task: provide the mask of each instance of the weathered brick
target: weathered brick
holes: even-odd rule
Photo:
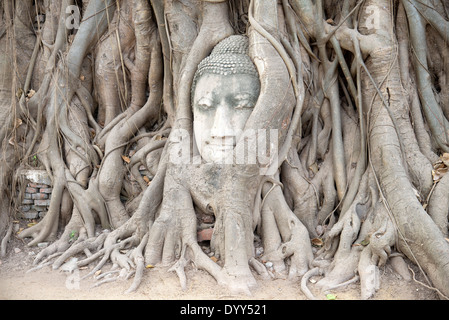
[[[28,193],[24,193],[24,199],[32,199],[32,194]]]
[[[32,194],[38,192],[38,189],[36,188],[30,187],[26,187],[25,192],[28,193]]]
[[[29,205],[21,205],[20,207],[19,205],[19,210],[23,212],[26,212],[30,210],[31,208],[31,206]]]
[[[43,211],[47,211],[48,210],[48,206],[33,205],[32,204],[31,209],[33,209],[39,212]],[[40,201],[42,201],[41,199]]]
[[[20,173],[25,176],[24,177],[32,183],[40,184],[51,185],[51,180],[46,171],[47,170],[24,170]]]
[[[39,212],[39,218],[42,218],[46,215],[47,211],[43,211]]]
[[[36,194],[32,194],[32,199],[37,200],[44,200],[48,199],[48,194],[42,193],[34,193]]]
[[[48,206],[50,205],[50,201],[52,200],[35,200],[35,203],[34,201],[35,206]]]
[[[26,212],[22,212],[21,215],[23,218],[28,219],[36,219],[38,217],[39,213],[35,210],[31,210],[33,209],[30,210]]]
[[[40,188],[40,193],[42,193],[51,194],[52,192],[52,188]]]
[[[213,215],[209,215],[203,214],[201,216],[201,221],[204,223],[213,223],[215,221],[215,217]]]
[[[29,184],[28,182],[28,187],[37,188],[48,188],[49,186],[50,185],[36,183],[32,182],[30,182]]]
[[[34,200],[30,199],[24,199],[22,202],[23,205],[29,205],[34,204]]]
[[[199,242],[206,241],[210,241],[212,237],[213,231],[215,229],[211,228],[207,228],[209,229],[204,229],[197,232],[197,241]]]

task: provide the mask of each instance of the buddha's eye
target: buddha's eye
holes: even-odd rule
[[[196,107],[200,110],[206,111],[212,109],[213,107],[213,102],[210,100],[206,98],[202,98],[196,103]]]
[[[235,109],[250,109],[254,108],[255,104],[255,100],[251,95],[247,94],[238,94],[234,99],[234,103]]]
[[[235,109],[250,109],[254,108],[254,103],[253,103],[250,101],[242,101],[238,103],[235,107]]]

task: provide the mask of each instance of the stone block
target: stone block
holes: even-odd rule
[[[32,204],[31,209],[35,210],[39,212],[46,211],[48,210],[48,206],[41,206],[37,205],[33,205]]]
[[[207,228],[209,229],[204,229],[197,232],[197,241],[199,242],[206,241],[210,241],[212,237],[213,231],[215,229],[211,228]]]
[[[20,205],[18,209],[23,212],[26,212],[30,210],[31,208],[31,206],[29,205]]]
[[[21,213],[21,216],[26,219],[34,219],[38,218],[39,214],[36,210],[31,209],[29,210]]]
[[[28,193],[32,194],[38,192],[38,189],[37,188],[27,187],[26,186],[25,192]]]
[[[32,199],[37,200],[44,200],[48,199],[48,194],[42,193],[34,193],[36,194],[32,194]]]
[[[49,187],[45,188],[40,188],[40,193],[42,193],[51,194],[52,192],[52,188],[48,188]]]
[[[51,180],[46,170],[23,170],[21,173],[24,177],[32,183],[48,185],[51,185]]]
[[[28,182],[28,187],[36,188],[40,189],[38,188],[47,188],[50,186],[46,184],[40,184],[32,182],[30,182],[29,184]]]
[[[52,200],[35,200],[34,205],[35,203],[35,206],[48,206],[50,205],[50,201]]]

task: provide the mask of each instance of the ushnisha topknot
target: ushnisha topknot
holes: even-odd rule
[[[224,39],[215,46],[210,55],[203,59],[198,66],[196,73],[195,73],[192,85],[192,100],[196,84],[201,76],[206,73],[213,74],[227,75],[234,74],[245,74],[252,75],[258,78],[259,75],[255,66],[248,54],[249,40],[246,36],[240,35],[233,35]]]

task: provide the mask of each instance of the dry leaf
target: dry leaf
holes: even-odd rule
[[[445,166],[446,165],[448,168],[449,166],[449,153],[443,153],[443,156],[442,154],[441,159]]]
[[[310,165],[309,169],[315,174],[317,173],[319,169],[318,170],[318,166],[316,162],[314,163],[311,165]]]
[[[144,181],[149,185],[151,183],[150,179],[146,176],[143,176]]]
[[[312,245],[317,247],[321,247],[324,243],[322,239],[318,238],[313,238],[315,239],[311,239]]]
[[[32,223],[28,223],[27,226],[30,227],[31,227],[37,224],[36,222],[30,222]]]
[[[130,161],[129,157],[128,157],[124,155],[122,155],[122,158],[126,163],[130,163]]]
[[[8,141],[10,145],[15,146],[15,141],[14,137],[11,137]]]
[[[20,99],[23,93],[23,89],[21,88],[19,88],[16,93],[16,97],[19,99]]]
[[[34,96],[36,92],[34,91],[36,90],[30,89],[27,94],[26,97],[26,101],[27,101],[32,97]]]
[[[85,80],[85,76],[83,75],[81,75],[80,78],[81,81],[84,81]]]
[[[146,265],[146,267],[147,269],[152,268],[154,268],[154,266],[150,264]]]
[[[19,118],[17,118],[14,123],[14,128],[17,128],[23,123],[21,119]]]
[[[213,256],[211,257],[209,258],[216,263],[218,260],[215,256]]]
[[[101,270],[97,270],[99,271],[96,271],[94,275],[96,276],[100,275],[102,271]]]
[[[432,170],[432,172],[433,180],[436,181],[440,180],[448,171],[448,167],[439,167],[439,168]]]

